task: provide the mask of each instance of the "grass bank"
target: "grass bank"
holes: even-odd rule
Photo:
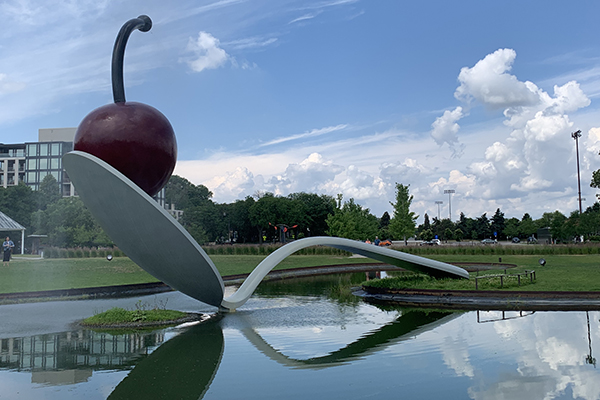
[[[539,264],[540,255],[506,255],[501,257],[503,263],[516,264],[517,268],[508,269],[506,274],[515,274],[529,270],[535,270],[537,279],[532,283],[522,278],[520,287],[516,278],[503,278],[503,287],[501,287],[500,278],[486,279],[480,279],[478,285],[480,290],[512,290],[535,291],[600,291],[600,254],[591,255],[548,255],[543,257],[546,261],[545,267]],[[432,279],[426,276],[413,274],[404,274],[388,279],[366,282],[365,285],[394,288],[442,289],[447,290],[475,290],[475,279],[465,280],[443,279]],[[473,262],[490,263],[499,262],[498,257],[481,255],[476,256],[452,255],[432,255],[428,258],[450,263],[457,262]],[[504,269],[499,269],[470,273],[471,278],[478,276],[504,274]]]
[[[11,293],[105,286],[157,282],[156,278],[147,273],[126,257],[115,257],[111,262],[103,258],[84,258],[50,259],[34,260],[15,256],[8,267],[0,266],[0,293]],[[264,259],[265,255],[210,255],[212,260],[222,276],[249,273]],[[315,266],[373,262],[369,259],[352,258],[340,255],[294,255],[284,260],[276,269],[284,269]]]
[[[81,323],[80,325],[94,327],[114,327],[115,325],[130,324],[159,323],[168,323],[172,321],[176,321],[186,317],[186,313],[180,311],[163,309],[155,309],[145,310],[141,309],[131,310],[127,310],[120,308],[113,308],[85,319]]]
[[[156,279],[144,271],[126,257],[116,257],[111,261],[99,258],[30,260],[15,257],[8,267],[0,266],[0,293],[22,292],[156,282]],[[516,279],[505,280],[504,290],[565,291],[600,291],[600,254],[572,254],[570,255],[501,255],[502,263],[518,264],[518,268],[507,270],[508,274],[534,269],[538,278],[533,285],[524,283],[519,288]],[[342,255],[294,255],[284,260],[277,269],[346,264],[369,263],[374,260],[359,258],[352,258]],[[264,259],[265,255],[251,255],[214,255],[210,256],[222,276],[249,273]],[[472,290],[476,287],[473,279],[466,281],[418,279],[411,278],[397,281],[372,281],[368,284],[386,284],[397,287],[439,288],[453,290]],[[491,255],[433,254],[426,257],[446,262],[471,262],[492,263],[500,261],[497,254]],[[493,280],[479,280],[481,289],[500,289],[499,279]],[[480,271],[478,275],[502,273],[502,270],[491,271]],[[548,262],[542,267],[537,263],[542,256]]]

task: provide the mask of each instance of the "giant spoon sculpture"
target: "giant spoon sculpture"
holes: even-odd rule
[[[98,108],[87,115],[78,127],[74,142],[74,150],[63,157],[63,163],[83,202],[114,242],[139,266],[171,287],[198,300],[226,311],[235,310],[247,301],[264,277],[281,261],[298,250],[315,245],[324,245],[344,250],[411,270],[441,277],[468,278],[468,273],[464,269],[448,264],[347,239],[332,237],[315,237],[298,240],[282,247],[268,256],[258,265],[234,294],[225,299],[223,281],[213,262],[185,229],[151,198],[167,182],[174,168],[177,150],[173,129],[164,115],[152,107],[139,103],[126,102],[123,83],[123,62],[126,43],[132,31],[138,29],[143,32],[150,30],[152,23],[149,17],[143,15],[125,23],[118,34],[113,51],[112,71],[114,103]]]

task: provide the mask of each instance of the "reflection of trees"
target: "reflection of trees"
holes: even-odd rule
[[[199,399],[203,397],[218,370],[224,349],[224,340],[221,328],[217,322],[209,321],[195,326],[171,339],[162,345],[146,358],[140,361],[124,380],[119,383],[108,399]]]
[[[272,347],[248,324],[240,329],[247,339],[260,351],[275,361],[290,367],[317,369],[339,365],[354,360],[381,350],[395,343],[413,338],[417,335],[440,326],[459,316],[461,314],[446,312],[435,312],[409,311],[390,323],[346,346],[325,356],[301,360],[292,359]]]

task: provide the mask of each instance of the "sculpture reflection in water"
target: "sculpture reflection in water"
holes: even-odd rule
[[[83,330],[23,338],[3,339],[0,356],[0,369],[32,373],[32,382],[54,385],[69,384],[87,381],[93,371],[122,370],[131,370],[110,395],[108,399],[129,399],[133,398],[156,399],[172,398],[183,399],[198,399],[204,396],[217,372],[222,359],[224,348],[223,319],[218,318],[181,330],[172,338],[165,341],[164,330],[148,333],[132,333],[119,335]],[[456,313],[408,311],[395,320],[343,347],[324,356],[305,359],[297,359],[287,356],[270,345],[257,331],[244,313],[228,315],[226,326],[240,331],[255,348],[272,360],[289,368],[316,369],[335,367],[378,352],[396,343],[410,339],[444,324],[460,315]]]

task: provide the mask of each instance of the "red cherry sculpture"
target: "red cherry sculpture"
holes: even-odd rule
[[[138,29],[143,32],[150,30],[152,23],[149,17],[143,15],[125,23],[118,34],[113,51],[112,68],[112,79],[114,103],[97,108],[88,114],[79,125],[74,140],[74,149],[92,154],[108,163],[126,176],[151,196],[155,195],[168,181],[174,169],[177,156],[177,146],[173,129],[167,118],[160,112],[154,108],[145,104],[125,101],[123,78],[123,62],[126,43],[132,31]]]

